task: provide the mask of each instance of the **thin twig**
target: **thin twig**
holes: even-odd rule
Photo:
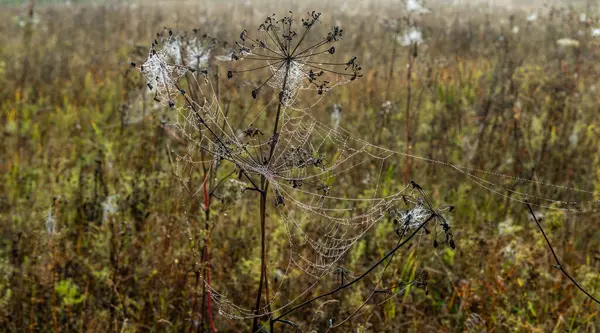
[[[530,204],[526,202],[528,208],[537,225],[545,240],[557,264],[556,268],[560,270],[575,286],[582,292],[595,302],[600,304],[600,301],[588,292],[564,269],[551,244],[546,234],[537,218],[534,213]]]

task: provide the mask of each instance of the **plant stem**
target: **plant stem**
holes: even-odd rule
[[[260,207],[261,237],[261,272],[258,291],[256,299],[255,313],[258,313],[260,306],[260,300],[262,295],[263,281],[266,289],[268,289],[267,267],[266,259],[267,255],[266,250],[266,205],[269,182],[264,176],[261,176]],[[278,140],[278,130],[281,113],[287,85],[287,80],[290,68],[290,60],[286,64],[285,73],[283,82],[279,97],[279,101],[273,131],[271,146],[268,159],[264,162],[269,165],[273,156]],[[252,330],[254,333],[258,328],[258,317],[254,317],[253,321]],[[268,304],[268,296],[265,302]],[[268,290],[265,292],[268,295]]]
[[[260,275],[258,292],[256,298],[255,311],[258,312],[262,295],[263,281],[266,280],[265,274],[266,272],[266,262],[265,258],[266,254],[265,246],[266,244],[265,240],[266,212],[266,203],[267,195],[266,191],[261,191],[260,196],[260,211],[261,233],[261,271]],[[255,317],[253,321],[253,333],[258,329],[258,317]],[[268,185],[268,182],[262,176],[261,183],[264,187],[265,190]]]

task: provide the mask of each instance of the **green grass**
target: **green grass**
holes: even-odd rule
[[[221,6],[210,4],[206,6],[187,4],[123,6],[41,6],[35,9],[38,24],[19,26],[16,16],[27,17],[23,7],[4,6],[0,12],[0,185],[0,326],[9,331],[188,331],[191,318],[201,322],[200,306],[192,313],[194,298],[200,303],[202,286],[195,281],[205,240],[211,252],[211,284],[246,307],[253,307],[260,273],[260,232],[257,194],[247,191],[235,203],[213,200],[209,233],[205,229],[202,194],[192,197],[182,190],[169,154],[186,148],[161,126],[161,116],[174,117],[167,109],[153,107],[152,96],[146,94],[143,80],[128,63],[143,61],[154,34],[164,26],[190,30],[194,26],[231,43],[243,29],[253,29],[266,13],[305,12],[304,5],[256,4],[256,15],[241,5]],[[413,149],[415,155],[490,172],[600,192],[600,120],[597,80],[600,40],[589,36],[590,28],[600,25],[594,15],[590,24],[580,23],[578,14],[559,9],[551,20],[546,14],[528,27],[525,12],[497,11],[489,21],[481,12],[435,7],[432,14],[420,20],[426,41],[415,60],[411,81]],[[396,255],[384,278],[408,282],[424,269],[430,274],[426,290],[415,286],[384,304],[370,300],[363,313],[338,330],[372,332],[391,331],[597,332],[600,327],[599,307],[585,298],[553,267],[553,260],[525,207],[507,189],[528,193],[532,201],[539,197],[571,201],[599,200],[599,196],[482,173],[474,174],[502,186],[499,195],[479,186],[473,179],[447,166],[414,159],[409,177],[421,184],[436,206],[455,205],[455,212],[449,216],[458,249],[432,246],[433,238],[424,236]],[[357,11],[314,3],[323,14],[321,32],[338,20],[346,33],[336,53],[342,60],[357,55],[364,69],[364,78],[334,89],[310,113],[329,124],[332,104],[343,105],[341,126],[357,137],[398,152],[406,151],[405,114],[407,49],[397,46],[388,93],[389,68],[392,62],[393,32],[384,30],[376,17],[401,17],[402,8],[378,6]],[[535,208],[567,269],[594,295],[600,294],[600,231],[596,203],[584,203],[578,213]],[[355,287],[289,316],[305,330],[326,328],[331,317],[345,318],[366,299],[376,279],[370,278]],[[342,265],[357,276],[397,243],[391,221],[382,220],[344,257]],[[214,63],[212,69],[220,73],[220,103],[229,104],[232,124],[247,111],[258,113],[273,97],[266,93],[253,102],[245,80],[259,80],[249,75],[226,80],[227,63]],[[270,282],[276,279],[288,249],[285,225],[272,205],[266,207]],[[379,193],[394,193],[405,186],[405,159],[400,156],[387,160]],[[364,168],[335,180],[348,197],[368,197],[373,193],[372,182],[363,184]],[[297,273],[279,291],[275,308],[296,298],[311,280]],[[251,320],[230,320],[212,309],[218,331],[250,330]],[[311,290],[311,296],[338,286],[334,274]],[[579,39],[579,49],[558,48],[556,40],[567,37]],[[116,203],[117,212],[110,216],[102,211],[109,197]],[[49,236],[45,224],[50,213],[55,222],[57,234]],[[193,185],[203,182],[201,167],[189,173]],[[394,104],[386,117],[381,112],[386,94]],[[508,15],[514,14],[521,33],[513,35]],[[269,132],[267,118],[256,123]],[[218,177],[232,171],[223,167]]]

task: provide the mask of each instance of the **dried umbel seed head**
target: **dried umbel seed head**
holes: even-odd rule
[[[387,101],[383,103],[382,104],[380,113],[384,115],[390,114],[393,110],[394,106],[392,102],[388,100],[389,101]]]
[[[141,66],[137,67],[145,79],[149,89],[155,92],[154,100],[163,104],[171,106],[171,103],[177,95],[179,91],[177,87],[178,80],[187,72],[186,68],[169,62],[170,57],[165,49],[158,48],[154,42],[146,60]]]
[[[407,0],[406,4],[406,8],[409,13],[414,14],[423,14],[430,13],[430,10],[424,7],[423,2],[422,0]]]
[[[192,73],[197,72],[207,74],[211,51],[218,45],[217,40],[199,32],[198,29],[194,29],[192,33],[176,33],[169,29],[165,29],[158,33],[151,46],[148,57],[142,65],[132,62],[131,65],[140,71],[146,80],[148,88],[155,93],[154,100],[166,106],[174,107],[177,94],[185,94],[178,86],[178,81],[187,73]]]
[[[330,44],[340,41],[343,35],[343,29],[334,26],[318,43],[305,45],[312,30],[319,21],[321,14],[313,11],[301,20],[301,26],[297,28],[292,13],[278,20],[274,15],[267,17],[259,27],[259,37],[250,36],[247,30],[242,31],[236,44],[238,49],[236,59],[252,60],[254,65],[261,60],[264,64],[241,70],[229,70],[226,77],[231,78],[237,73],[251,72],[256,70],[269,69],[271,73],[269,77],[252,90],[252,97],[256,99],[262,89],[266,84],[279,91],[280,101],[289,106],[293,103],[298,92],[302,90],[313,90],[320,94],[325,93],[335,85],[361,77],[361,67],[354,57],[344,62],[337,62],[333,60],[320,58],[333,56],[336,52],[336,48]]]
[[[212,52],[218,44],[218,40],[205,34],[201,34],[198,29],[194,29],[192,34],[185,37],[183,44],[184,65],[190,68],[195,69],[206,74]]]
[[[50,207],[47,212],[45,219],[45,224],[46,230],[49,235],[53,235],[56,234],[56,218],[53,211],[55,207]]]
[[[420,29],[417,27],[412,26],[401,36],[397,36],[397,41],[403,46],[410,46],[419,45],[424,42],[423,38],[423,35]]]
[[[332,108],[331,117],[331,121],[334,129],[336,129],[338,128],[341,121],[342,113],[342,108],[340,104],[334,104]]]
[[[399,236],[402,237],[410,230],[418,227],[431,216],[433,212],[426,206],[422,204],[417,204],[412,207],[408,209],[402,209],[392,208],[389,212],[391,219],[393,220],[395,233]]]

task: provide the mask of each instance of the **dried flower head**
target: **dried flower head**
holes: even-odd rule
[[[425,14],[430,12],[430,10],[424,7],[423,2],[422,0],[407,0],[407,10],[409,13],[420,14]]]
[[[332,45],[342,38],[343,30],[337,26],[332,28],[320,41],[307,46],[311,31],[319,21],[320,14],[314,11],[309,13],[306,18],[301,19],[301,26],[297,29],[296,22],[291,12],[289,16],[278,19],[273,15],[266,18],[259,28],[260,37],[252,37],[245,29],[240,35],[237,45],[239,51],[231,56],[233,60],[243,59],[265,64],[242,70],[229,70],[227,76],[231,79],[235,73],[249,72],[262,69],[269,69],[271,73],[269,77],[252,90],[252,95],[255,99],[263,87],[268,85],[279,91],[280,100],[287,105],[292,104],[299,90],[315,90],[318,94],[322,94],[341,81],[350,81],[361,77],[360,68],[355,56],[344,62],[316,59],[318,56],[331,58],[336,52],[336,48]]]
[[[120,199],[118,195],[112,195],[107,197],[101,205],[102,207],[102,223],[106,223],[110,217],[116,214],[119,210],[119,201]]]
[[[537,13],[533,13],[527,16],[527,21],[530,22],[534,22],[538,19],[538,15]]]
[[[421,226],[433,217],[439,224],[436,225],[436,230],[438,225],[441,226],[445,239],[445,243],[453,249],[456,247],[450,225],[442,213],[452,212],[455,206],[445,206],[440,208],[434,209],[424,195],[422,198],[414,198],[410,196],[402,196],[404,204],[409,207],[403,209],[396,206],[391,207],[387,212],[390,219],[393,221],[395,233],[401,238],[405,236],[411,229],[415,229]],[[439,245],[437,239],[438,234],[434,232],[434,248]],[[432,233],[426,228],[424,228],[426,234]],[[416,188],[420,189],[418,183]]]
[[[557,41],[557,45],[561,47],[568,48],[572,47],[575,48],[579,47],[580,43],[579,41],[569,38],[563,38],[558,40]]]
[[[341,105],[336,103],[336,104],[333,105],[331,115],[331,120],[333,128],[337,130],[341,121],[342,109]]]
[[[413,26],[408,29],[408,30],[404,35],[400,36],[397,37],[397,41],[403,46],[419,45],[419,44],[423,43],[423,36],[421,30],[418,28]]]
[[[45,224],[46,230],[49,235],[53,235],[56,234],[56,218],[53,213],[53,207],[52,207],[48,209],[45,219]]]
[[[408,230],[416,228],[426,220],[428,219],[432,212],[429,208],[422,204],[419,203],[414,206],[407,209],[400,209],[394,208],[390,210],[390,213],[393,218],[396,233],[400,233],[404,230]]]
[[[200,72],[206,74],[211,52],[217,43],[215,39],[201,33],[195,28],[191,34],[176,34],[171,30],[165,29],[158,33],[151,46],[148,57],[142,65],[138,67],[135,63],[131,64],[141,72],[145,79],[148,87],[155,95],[154,100],[164,105],[174,107],[174,98],[183,92],[178,87],[178,80],[189,72]]]
[[[185,39],[184,43],[183,54],[185,56],[183,65],[199,71],[206,70],[209,64],[211,52],[217,44],[217,40],[205,34],[201,34],[198,29],[193,29],[191,36]]]
[[[386,115],[391,113],[394,107],[393,102],[388,100],[383,103],[382,104],[380,113]]]

